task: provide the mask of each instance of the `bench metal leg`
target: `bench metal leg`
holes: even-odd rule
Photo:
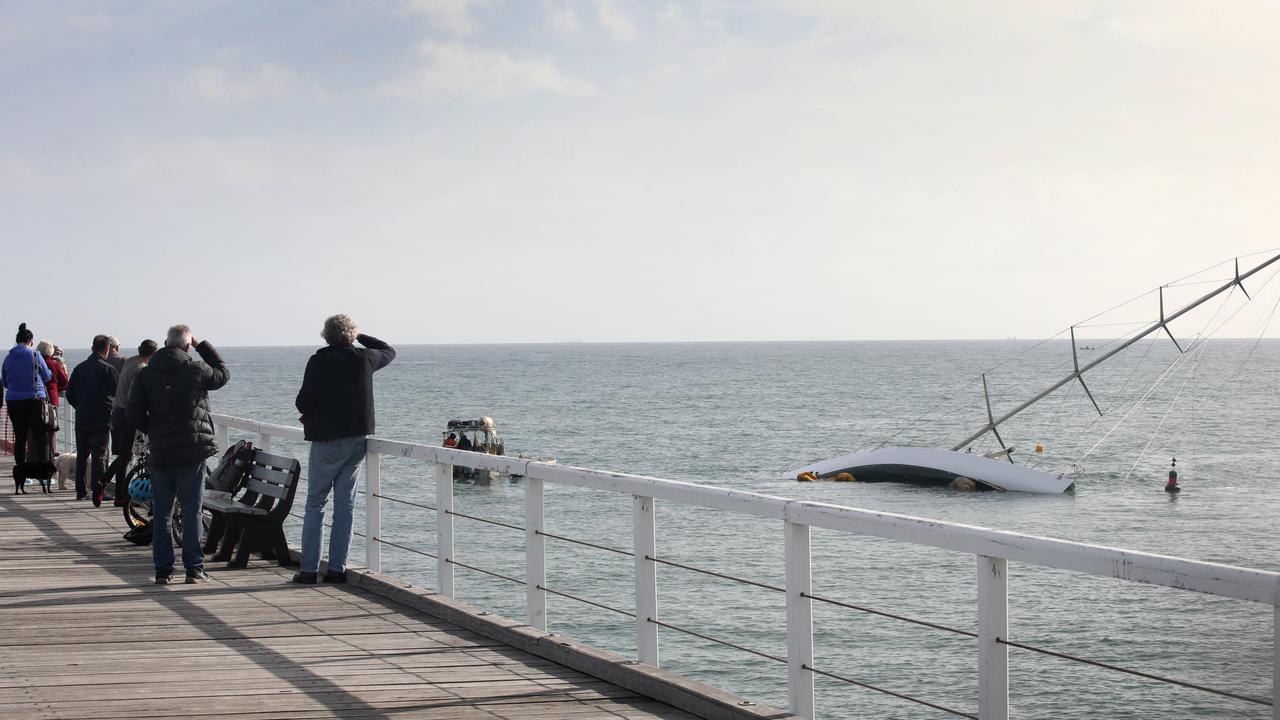
[[[214,562],[227,562],[232,559],[237,548],[243,542],[244,520],[234,517],[228,517],[226,521],[221,547],[213,558]]]
[[[287,540],[282,526],[274,526],[272,530],[275,560],[276,559],[279,566],[284,567],[295,566],[300,564],[293,560],[289,550]]]
[[[250,558],[250,554],[257,543],[257,528],[255,523],[245,523],[235,554],[234,558],[227,566],[231,568],[242,568],[246,567]]]
[[[224,513],[216,511],[211,511],[211,520],[203,551],[207,555],[216,555],[220,541],[226,533],[227,523],[226,517]]]

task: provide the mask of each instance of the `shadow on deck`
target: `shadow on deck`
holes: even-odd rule
[[[0,661],[0,718],[326,718],[690,718],[694,716],[586,674],[486,638],[480,634],[356,586],[297,586],[288,583],[290,572],[259,561],[239,572],[210,567],[211,583],[183,585],[179,566],[175,585],[155,586],[149,549],[122,541],[123,522],[117,510],[72,500],[73,493],[38,494],[0,496],[0,634],[6,645]]]

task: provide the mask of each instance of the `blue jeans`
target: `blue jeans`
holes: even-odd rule
[[[353,536],[353,518],[358,479],[357,472],[366,452],[366,437],[358,436],[325,441],[312,441],[310,448],[308,470],[308,491],[303,525],[301,567],[304,572],[318,572],[325,509],[331,490],[333,494],[334,507],[329,547],[329,571],[345,572],[350,544]]]
[[[203,569],[202,534],[202,491],[204,462],[189,466],[177,468],[152,468],[153,505],[154,511],[152,534],[153,557],[157,575],[172,572],[174,561],[174,552],[171,529],[171,519],[175,496],[180,504],[183,533],[182,548],[183,565],[188,573]]]

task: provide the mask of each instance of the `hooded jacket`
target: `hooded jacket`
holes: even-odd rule
[[[204,341],[194,348],[204,362],[195,360],[179,348],[164,347],[155,353],[147,366],[139,370],[133,380],[127,407],[127,419],[130,425],[149,435],[151,467],[165,469],[187,467],[200,462],[217,453],[214,425],[210,413],[208,392],[222,387],[229,381],[229,371],[217,352],[210,343]]]
[[[331,346],[318,349],[307,363],[302,384],[295,403],[301,413],[305,439],[309,441],[321,441],[369,435],[375,431],[375,418],[373,394],[373,373],[389,364],[396,356],[395,350],[386,343],[371,336],[360,333],[356,340],[365,347]]]
[[[18,344],[13,347],[5,357],[0,375],[7,399],[11,401],[27,400],[46,397],[45,384],[52,378],[52,374],[45,363],[43,358],[34,352],[33,348],[24,344]],[[37,386],[35,379],[37,370],[33,366],[33,355],[35,356],[34,364],[38,370],[41,382]]]

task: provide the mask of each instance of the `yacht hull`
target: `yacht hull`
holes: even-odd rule
[[[935,448],[907,447],[890,447],[852,453],[791,470],[787,473],[792,478],[807,471],[821,478],[830,479],[842,472],[851,473],[858,481],[879,482],[899,482],[921,485],[948,485],[958,477],[969,478],[985,489],[1060,495],[1073,487],[1072,478],[1031,469],[999,459]]]

